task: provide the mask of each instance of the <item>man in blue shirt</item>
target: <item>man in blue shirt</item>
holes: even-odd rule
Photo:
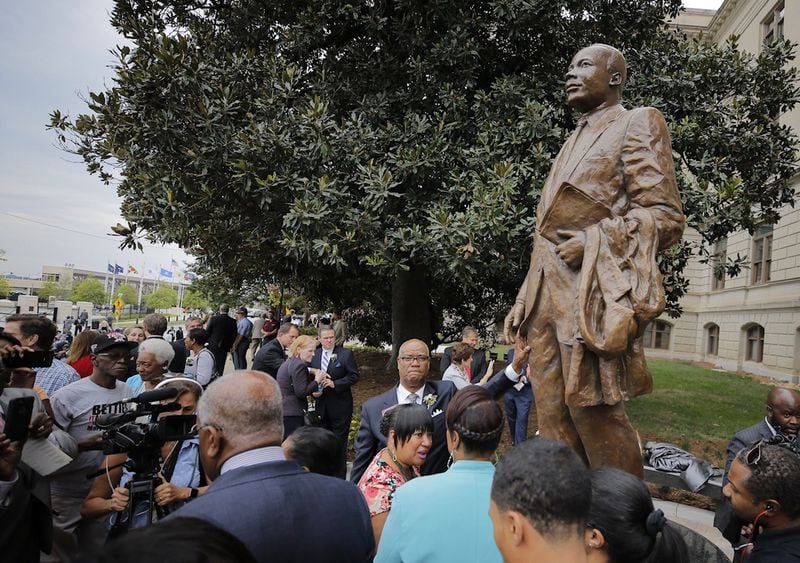
[[[247,309],[244,307],[239,307],[236,311],[236,326],[237,334],[231,349],[235,369],[247,369],[246,353],[248,349],[253,328],[253,324],[247,317]]]

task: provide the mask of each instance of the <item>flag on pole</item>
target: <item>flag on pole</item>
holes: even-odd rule
[[[171,267],[173,270],[178,268],[179,266],[179,264],[173,258],[171,261]]]
[[[107,271],[110,273],[114,274],[115,272],[114,266],[109,262],[107,265]]]
[[[112,273],[117,274],[122,274],[124,271],[123,267],[118,264],[115,264],[114,272]]]
[[[137,269],[132,265],[129,263],[127,267],[128,274],[129,273],[137,274],[139,273]]]
[[[160,268],[160,276],[162,276],[168,278],[172,278],[172,274],[173,275],[171,271],[164,268]]]

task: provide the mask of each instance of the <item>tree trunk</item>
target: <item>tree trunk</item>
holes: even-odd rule
[[[430,294],[425,269],[413,265],[408,271],[399,271],[392,283],[392,354],[388,364],[390,368],[396,366],[396,358],[400,345],[408,339],[417,338],[430,345],[432,340],[432,325],[430,301]]]

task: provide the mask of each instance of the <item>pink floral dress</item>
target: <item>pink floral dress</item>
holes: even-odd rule
[[[386,512],[390,510],[394,494],[397,488],[406,482],[404,476],[385,461],[381,457],[386,448],[378,452],[359,481],[358,486],[365,498],[370,512],[370,517]],[[419,476],[419,468],[413,467],[415,476]]]

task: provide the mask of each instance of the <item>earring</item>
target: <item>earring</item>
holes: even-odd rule
[[[450,454],[446,465],[446,469],[447,467],[449,469],[454,461],[452,454],[451,452]]]
[[[393,462],[398,463],[399,463],[394,451],[390,448],[387,448],[389,452],[391,458]]]

